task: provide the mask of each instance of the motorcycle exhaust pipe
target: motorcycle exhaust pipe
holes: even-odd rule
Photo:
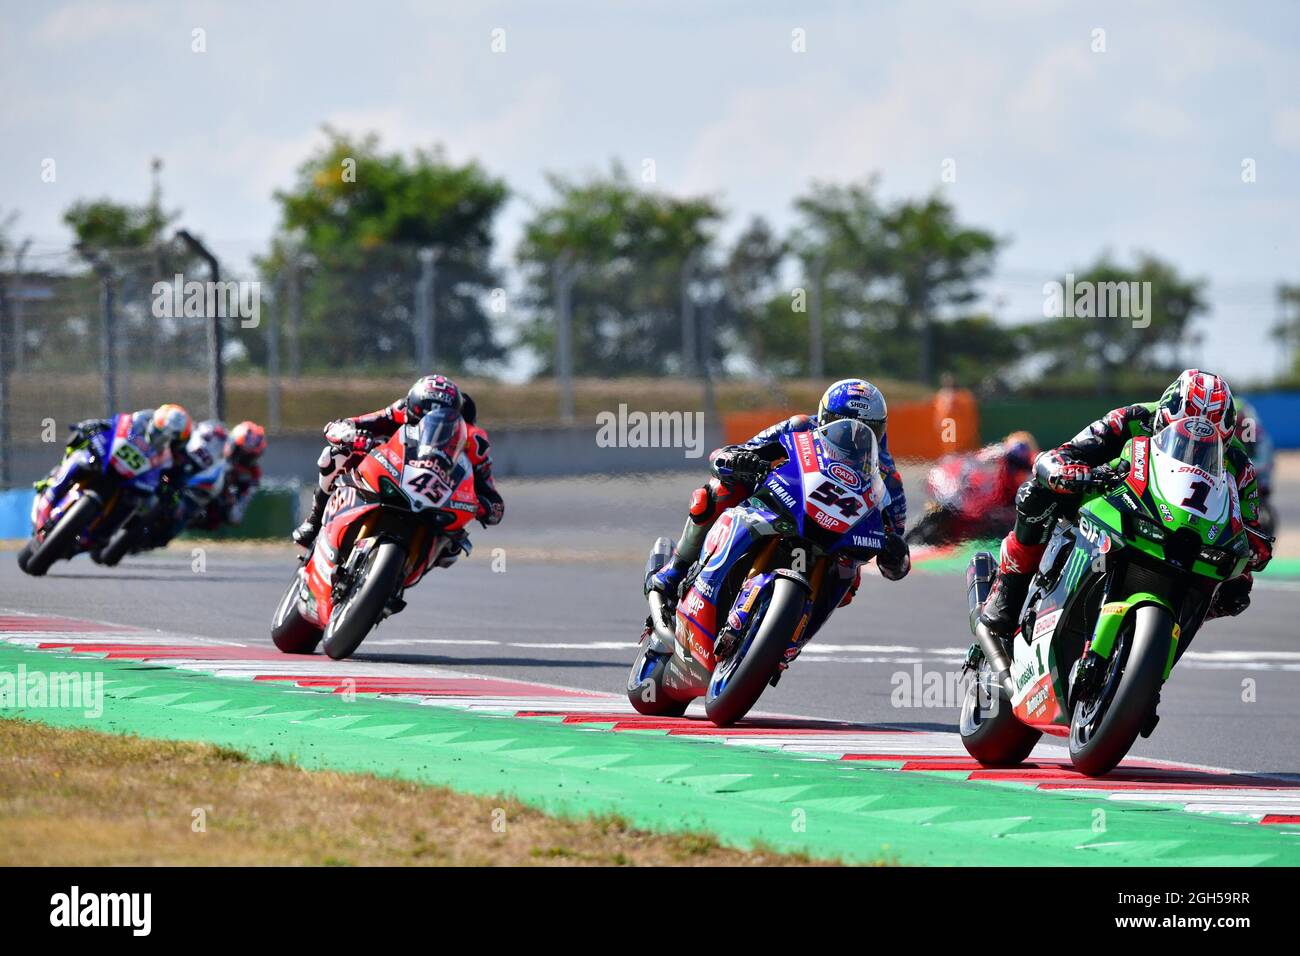
[[[1011,662],[1008,658],[1001,642],[991,634],[983,623],[978,623],[975,632],[975,636],[991,667],[995,674],[996,678],[1005,691],[1009,699],[1013,697],[1015,689],[1011,678],[1010,671]]]
[[[666,619],[663,595],[656,591],[650,591],[647,596],[650,612],[649,618],[650,624],[655,636],[661,643],[660,651],[667,653],[672,651],[676,642],[675,632]]]
[[[972,558],[967,569],[968,602],[970,627],[998,680],[1005,690],[1009,698],[1014,694],[1014,688],[1010,674],[1011,663],[1001,642],[988,631],[986,626],[979,622],[979,618],[997,572],[997,565],[991,553],[979,550]]]

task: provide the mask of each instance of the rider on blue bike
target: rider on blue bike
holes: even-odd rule
[[[685,527],[670,560],[658,571],[646,578],[645,589],[661,591],[669,601],[676,601],[682,581],[698,557],[709,530],[721,513],[747,499],[775,463],[787,457],[780,437],[793,432],[809,431],[840,419],[856,419],[869,427],[877,437],[880,473],[891,498],[884,510],[887,550],[876,559],[883,575],[895,581],[910,571],[910,555],[902,538],[906,517],[906,503],[902,481],[888,447],[886,435],[887,405],[881,390],[863,379],[844,379],[833,384],[824,392],[816,415],[797,415],[770,427],[742,444],[717,449],[709,456],[713,478],[693,494]]]

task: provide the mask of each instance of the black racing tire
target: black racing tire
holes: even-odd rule
[[[1145,604],[1131,610],[1132,626],[1126,620],[1122,625],[1100,688],[1092,698],[1075,702],[1072,709],[1069,742],[1071,761],[1076,769],[1089,776],[1101,776],[1113,769],[1129,751],[1150,715],[1163,681],[1164,671],[1173,638],[1174,618],[1168,610],[1156,604]]]
[[[988,660],[982,657],[974,678],[967,686],[960,714],[959,733],[967,753],[985,767],[1011,767],[1022,764],[1042,737],[1041,731],[1031,728],[1015,717],[1010,699],[994,674]]]
[[[312,654],[322,638],[322,630],[302,616],[298,608],[298,599],[301,578],[300,574],[296,574],[277,607],[272,622],[271,634],[274,645],[283,653],[298,654]]]
[[[689,701],[680,701],[668,695],[663,683],[665,674],[671,655],[653,651],[647,642],[639,650],[630,669],[627,681],[627,696],[634,709],[642,715],[656,717],[682,717],[689,706]]]
[[[134,530],[134,523],[129,521],[125,526],[121,528],[110,537],[108,542],[92,556],[98,563],[110,567],[116,566],[130,550],[135,538]]]
[[[934,510],[926,513],[912,528],[908,529],[905,535],[905,541],[909,546],[922,545],[939,545],[947,543],[949,536],[946,530],[948,519],[947,513],[941,510]]]
[[[70,556],[80,535],[93,521],[100,509],[100,502],[92,496],[84,496],[75,502],[48,533],[40,544],[33,547],[23,570],[31,576],[43,576],[57,560]]]
[[[360,573],[361,580],[344,600],[335,606],[323,636],[323,649],[332,660],[343,660],[351,655],[381,618],[384,608],[399,586],[405,565],[406,553],[401,546],[391,541],[381,541],[375,545]]]
[[[27,572],[27,563],[34,550],[35,545],[34,541],[29,539],[18,552],[17,559],[18,564],[21,570]]]
[[[743,718],[754,705],[774,675],[790,644],[803,612],[807,592],[803,585],[787,577],[777,576],[772,585],[772,596],[762,617],[750,626],[756,630],[742,660],[736,665],[719,694],[712,696],[712,680],[706,698],[706,715],[716,726],[729,726]],[[729,663],[730,659],[715,664],[715,672]],[[744,648],[744,641],[738,643],[737,652]]]

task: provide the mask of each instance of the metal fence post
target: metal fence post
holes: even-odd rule
[[[279,330],[281,311],[285,302],[281,294],[284,283],[280,278],[275,285],[275,295],[266,326],[267,372],[268,391],[267,396],[267,429],[277,433],[281,424],[281,390],[279,348]]]
[[[23,295],[15,295],[10,305],[13,321],[13,352],[12,371],[23,372],[25,364],[25,320]],[[32,243],[32,239],[26,239],[19,247],[15,255],[14,279],[19,283],[23,283],[24,260]]]
[[[302,314],[301,291],[301,273],[296,248],[289,251],[288,270],[288,307],[289,317],[288,340],[288,361],[290,377],[296,380],[301,376],[301,337]]]
[[[209,371],[208,392],[209,417],[224,421],[225,413],[224,365],[224,329],[218,313],[207,317],[206,328]],[[179,230],[177,236],[194,254],[206,262],[212,287],[216,289],[220,280],[220,270],[217,258],[202,243],[186,230]]]
[[[725,298],[725,293],[715,297],[710,297],[704,307],[700,332],[700,352],[699,361],[704,389],[704,407],[706,418],[710,421],[716,420],[716,399],[712,366],[715,314],[717,307]]]
[[[102,318],[101,327],[101,367],[106,417],[111,417],[117,413],[116,365],[115,358],[116,324],[116,309],[114,281],[111,269],[106,266],[100,269]]]
[[[810,281],[809,299],[810,297],[809,324],[810,358],[809,365],[810,377],[814,379],[824,378],[824,354],[822,304],[822,285],[824,269],[824,258],[818,257],[811,262],[809,275]]]
[[[0,272],[0,488],[7,488],[11,481],[11,416],[10,375],[13,355],[11,316],[6,276]]]
[[[689,290],[699,256],[699,249],[691,251],[684,261],[681,271],[681,314],[682,336],[682,372],[684,377],[691,377],[695,374],[698,354],[696,322],[694,303]]]
[[[423,247],[417,253],[421,268],[416,286],[415,312],[417,351],[417,374],[423,375],[431,372],[434,363],[436,306],[435,300],[436,265],[439,251],[434,247]]]
[[[574,394],[571,293],[577,270],[572,264],[572,255],[565,251],[553,266],[553,278],[557,327],[556,332],[556,372],[559,389],[559,413],[562,423],[570,426],[576,419],[576,406]]]

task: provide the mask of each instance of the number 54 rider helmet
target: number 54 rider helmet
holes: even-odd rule
[[[1196,417],[1207,419],[1216,426],[1220,440],[1226,443],[1234,435],[1237,423],[1236,407],[1229,385],[1219,375],[1188,368],[1166,390],[1160,400],[1157,416],[1157,428],[1161,429],[1176,421]]]
[[[866,380],[854,378],[835,382],[823,394],[818,410],[818,423],[822,426],[841,419],[853,419],[861,422],[870,428],[878,441],[883,439],[887,421],[887,404],[881,391]]]
[[[160,450],[168,444],[187,441],[191,435],[192,423],[188,412],[180,405],[168,403],[157,407],[152,414],[145,430],[146,441],[154,448]]]

